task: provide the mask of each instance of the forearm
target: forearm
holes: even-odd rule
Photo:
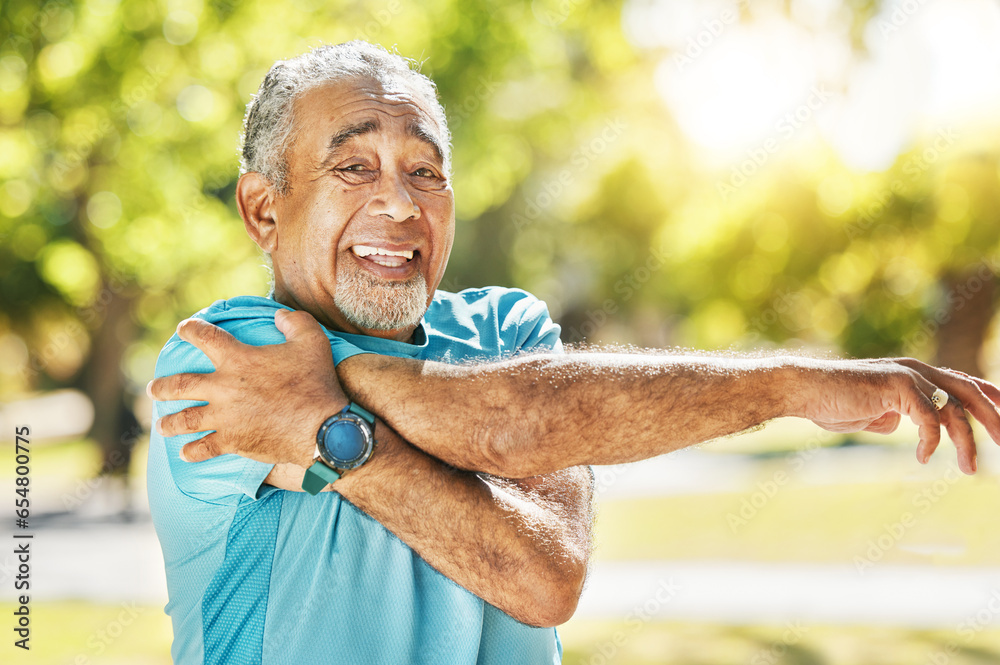
[[[498,482],[447,466],[407,444],[380,422],[375,435],[378,441],[376,453],[367,464],[333,484],[332,489],[385,526],[438,571],[520,621],[533,625],[554,626],[567,620],[575,608],[584,581],[589,550],[589,487],[582,485],[579,475],[565,472],[553,478],[539,479],[541,491],[519,492]]]
[[[782,387],[785,364],[777,359],[746,359],[583,353],[579,354],[527,356],[485,365],[459,366],[375,356],[355,356],[336,368],[343,387],[358,401],[379,414],[404,437],[429,454],[458,467],[479,470],[510,477],[532,476],[579,464],[610,464],[636,461],[746,429],[790,412]]]

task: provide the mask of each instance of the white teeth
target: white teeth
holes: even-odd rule
[[[403,257],[410,261],[413,257],[413,250],[393,251],[376,247],[360,245],[355,245],[351,249],[355,255],[363,258],[372,255],[395,256]],[[382,263],[375,261],[381,265],[394,265]]]

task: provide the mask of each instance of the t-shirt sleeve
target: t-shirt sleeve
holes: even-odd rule
[[[504,297],[501,306],[507,309],[504,317],[503,336],[513,335],[514,339],[513,348],[518,352],[545,352],[564,353],[560,337],[561,327],[551,319],[546,303],[526,292],[512,288]]]
[[[209,432],[179,435],[163,438],[153,426],[151,445],[159,444],[155,439],[161,439],[166,451],[172,477],[180,491],[193,498],[212,503],[235,504],[244,496],[258,498],[261,486],[273,465],[230,454],[195,463],[186,462],[180,459],[180,449],[188,443],[206,436]],[[215,369],[206,355],[196,347],[174,335],[160,352],[154,375],[160,377],[180,373],[210,373]],[[216,324],[230,332],[241,342],[257,346],[285,342],[284,336],[274,325],[273,316],[223,321]],[[206,405],[205,401],[176,400],[163,402],[154,402],[153,412],[154,420],[192,406]],[[335,363],[364,351],[339,338],[328,335]]]

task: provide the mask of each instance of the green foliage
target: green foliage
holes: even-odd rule
[[[154,353],[179,319],[222,297],[267,291],[267,275],[258,252],[244,232],[232,200],[239,167],[236,150],[245,105],[271,63],[321,43],[366,37],[417,59],[436,81],[452,122],[459,234],[444,287],[454,289],[491,282],[536,290],[576,338],[725,348],[789,342],[865,355],[912,351],[904,343],[942,300],[939,276],[986,261],[997,247],[997,140],[978,132],[974,154],[964,146],[971,136],[924,164],[929,143],[916,145],[886,173],[854,174],[822,145],[780,157],[728,197],[718,191],[727,174],[704,169],[652,86],[657,54],[637,51],[623,35],[620,3],[591,1],[387,0],[368,3],[270,0],[160,3],[143,0],[91,0],[79,3],[14,1],[3,4],[0,55],[0,332],[1,392],[9,393],[70,379],[89,354],[89,339],[103,321],[108,292],[127,294],[137,333],[126,334],[126,370],[137,384],[148,378]],[[851,2],[855,47],[878,4]],[[53,347],[40,375],[21,371]]]

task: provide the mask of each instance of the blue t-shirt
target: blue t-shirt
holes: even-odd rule
[[[436,571],[390,531],[332,491],[313,496],[261,484],[273,466],[231,454],[194,464],[179,459],[180,447],[202,435],[181,435],[165,439],[153,430],[150,443],[148,471],[149,504],[165,560],[169,601],[166,608],[175,629],[172,656],[177,665],[308,664],[425,663],[436,665],[502,665],[560,663],[561,647],[556,631],[523,625]],[[558,325],[551,321],[544,303],[523,291],[494,287],[457,293],[437,292],[411,344],[367,336],[328,332],[335,363],[363,351],[446,362],[502,358],[529,349],[561,350]],[[195,315],[225,329],[242,342],[255,345],[282,343],[285,337],[274,325],[274,313],[285,306],[265,297],[243,296],[216,303]],[[214,370],[205,354],[174,335],[157,358],[156,376]],[[160,417],[199,402],[177,401],[154,403],[154,417]]]

